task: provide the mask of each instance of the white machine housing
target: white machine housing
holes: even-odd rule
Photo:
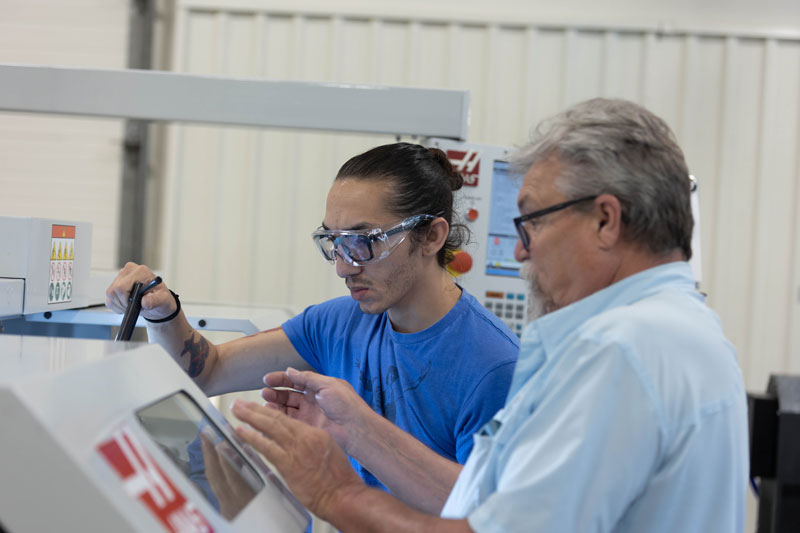
[[[67,222],[38,218],[1,216],[0,221],[0,233],[3,245],[0,257],[0,276],[5,287],[0,316],[87,306],[92,237],[92,225],[84,222]],[[69,242],[68,250],[56,250],[57,257],[53,257],[53,247]],[[60,292],[69,290],[69,297],[54,298],[56,286]],[[63,233],[71,230],[69,235]]]
[[[455,193],[455,210],[460,220],[471,230],[471,241],[461,252],[469,255],[471,267],[462,272],[450,269],[458,282],[505,322],[514,333],[520,335],[527,319],[528,291],[527,283],[519,277],[519,263],[513,258],[517,235],[512,221],[519,213],[516,200],[523,177],[509,172],[508,158],[512,149],[508,147],[488,145],[434,138],[427,141],[427,145],[441,149],[464,178],[464,186]],[[697,284],[702,280],[701,263],[698,189],[696,185],[691,195],[691,207],[695,223],[692,238],[693,255],[690,262]]]
[[[0,439],[1,527],[13,533],[48,531],[122,532],[147,531],[304,531],[310,517],[264,463],[241,441],[217,409],[159,345],[81,339],[0,335],[0,411],[5,415]],[[237,460],[252,474],[256,473],[264,485],[230,522],[221,516],[169,454],[163,442],[158,443],[142,422],[142,409],[175,394],[196,405],[203,416],[236,453]],[[150,467],[124,480],[100,448],[123,434],[139,444],[139,454]],[[170,484],[177,496],[182,496],[195,521],[174,520],[169,528],[144,501],[144,493],[165,497],[158,489]],[[166,417],[163,427],[178,432],[183,419]]]

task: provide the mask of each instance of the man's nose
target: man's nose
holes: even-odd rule
[[[363,267],[355,266],[342,259],[340,255],[337,252],[335,261],[336,273],[340,278],[344,278],[360,273]]]
[[[520,239],[517,239],[514,252],[514,256],[516,260],[520,263],[530,258],[530,252],[524,248]]]

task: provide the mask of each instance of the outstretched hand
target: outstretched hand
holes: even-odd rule
[[[352,468],[344,453],[325,431],[292,419],[280,412],[278,408],[237,400],[232,407],[232,411],[237,418],[250,425],[253,430],[240,425],[236,430],[240,437],[265,456],[267,460],[275,466],[299,501],[313,513],[325,519],[330,519],[330,512],[335,506],[338,498],[352,498],[366,487]]]
[[[365,426],[370,416],[378,416],[355,391],[349,383],[343,380],[325,376],[309,371],[300,371],[290,368],[283,372],[274,372],[266,375],[263,380],[268,387],[289,387],[304,390],[305,394],[283,390],[263,389],[262,394],[264,400],[292,418],[328,432],[345,452],[351,454],[352,443],[366,431]]]

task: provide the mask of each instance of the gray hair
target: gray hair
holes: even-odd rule
[[[568,199],[605,193],[613,195],[620,201],[626,240],[646,245],[655,255],[680,248],[687,260],[691,258],[691,237],[694,223],[690,205],[691,181],[683,154],[673,133],[664,121],[641,106],[625,100],[596,98],[576,105],[540,124],[534,132],[530,142],[517,150],[511,159],[512,168],[523,175],[536,163],[554,156],[566,169],[557,179],[555,185]]]

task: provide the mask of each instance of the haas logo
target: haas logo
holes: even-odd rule
[[[465,151],[453,150],[447,150],[446,154],[452,165],[463,177],[465,186],[477,187],[478,183],[480,168],[480,156],[477,150],[469,149]]]

